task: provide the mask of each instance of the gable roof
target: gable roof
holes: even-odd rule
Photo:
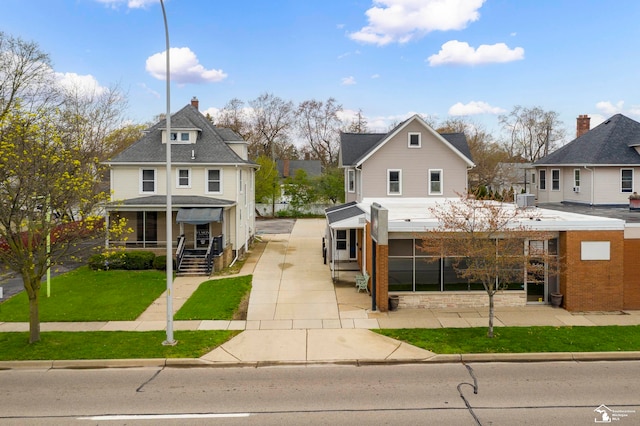
[[[393,137],[409,124],[414,121],[418,121],[431,133],[439,140],[465,161],[469,166],[473,166],[471,153],[464,133],[447,133],[439,134],[434,130],[418,115],[414,115],[398,125],[388,133],[341,133],[341,139],[340,162],[341,166],[359,166]]]
[[[189,104],[171,116],[171,129],[184,130],[197,130],[197,138],[195,143],[172,143],[171,148],[172,162],[181,163],[204,164],[255,164],[241,158],[225,142],[243,141],[241,137],[231,130],[215,127],[195,106]],[[166,120],[163,119],[148,129],[143,137],[106,163],[112,164],[151,163],[166,163],[166,144],[162,142],[162,135],[166,127]]]
[[[550,154],[535,162],[534,166],[551,165],[640,165],[640,154],[633,148],[640,145],[640,123],[633,120],[621,114],[616,114],[591,130]]]

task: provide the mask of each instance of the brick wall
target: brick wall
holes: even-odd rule
[[[466,308],[489,307],[489,299],[487,293],[483,291],[474,291],[472,292],[454,292],[412,293],[407,293],[399,292],[394,294],[399,295],[399,308],[412,309],[433,309],[456,308]],[[494,299],[494,305],[498,307],[526,306],[526,295],[524,291],[502,291],[495,294]]]
[[[640,309],[640,239],[625,239],[624,244],[624,299],[623,308],[626,309],[636,310]]]
[[[564,295],[563,306],[570,311],[613,311],[623,309],[624,291],[624,231],[567,231],[560,233],[560,243],[561,255],[564,265],[560,275],[560,292]],[[582,241],[610,241],[610,260],[593,260],[585,261],[581,260],[581,245]]]
[[[376,295],[376,303],[379,311],[384,312],[388,311],[388,245],[377,245],[377,271],[376,276],[377,280]]]

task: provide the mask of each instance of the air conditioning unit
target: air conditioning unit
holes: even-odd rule
[[[516,197],[516,203],[519,208],[524,208],[531,207],[535,206],[535,195],[533,194],[517,194]]]
[[[575,186],[574,188],[573,186],[573,192],[576,193],[580,193],[580,188],[579,186]]]

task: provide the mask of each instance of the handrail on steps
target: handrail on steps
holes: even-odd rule
[[[176,252],[176,256],[177,270],[179,270],[182,262],[184,253],[185,245],[185,239],[186,241],[184,234],[180,235],[178,239],[178,243]],[[170,261],[169,259],[166,261]]]

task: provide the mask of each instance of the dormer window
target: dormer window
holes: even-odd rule
[[[421,133],[409,133],[408,136],[408,147],[411,148],[420,148],[421,146]]]
[[[171,142],[174,143],[190,143],[191,141],[191,132],[187,131],[177,131],[175,132],[171,132],[170,137]]]

